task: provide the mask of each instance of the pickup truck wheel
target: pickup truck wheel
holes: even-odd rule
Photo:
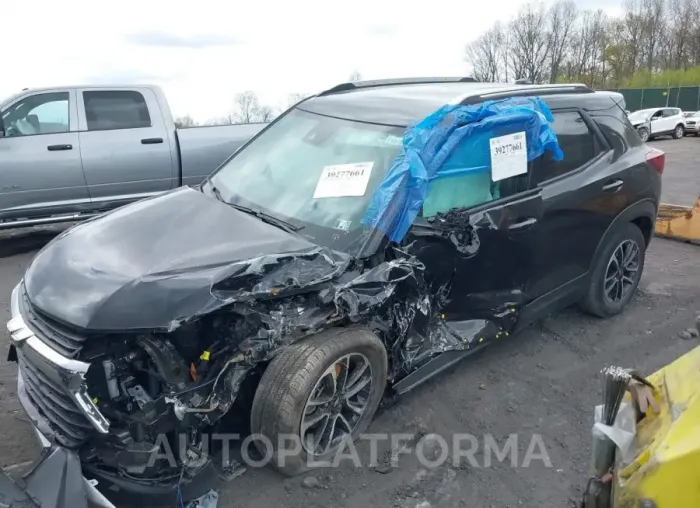
[[[643,142],[647,142],[650,138],[648,129],[646,128],[638,128],[638,133],[640,137]]]
[[[646,244],[642,231],[633,223],[626,223],[609,237],[599,257],[594,262],[587,293],[581,304],[584,310],[598,317],[608,317],[620,313],[631,299],[638,286],[644,267]]]
[[[335,454],[347,445],[347,441],[356,439],[368,426],[381,400],[387,380],[387,354],[385,346],[375,334],[365,328],[353,328],[330,329],[288,347],[273,359],[263,375],[254,398],[251,414],[251,432],[259,438],[255,441],[262,455],[271,460],[276,469],[288,476],[294,476],[313,468],[312,460],[315,464],[332,462]]]
[[[684,126],[679,124],[679,126],[678,124],[674,130],[673,135],[674,140],[675,139],[680,139],[684,136],[685,130]]]

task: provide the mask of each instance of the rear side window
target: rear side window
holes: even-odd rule
[[[140,128],[151,127],[151,121],[145,99],[141,93],[134,91],[90,91],[83,93],[83,97],[88,131]]]
[[[557,161],[552,158],[549,151],[532,163],[532,171],[535,184],[575,171],[596,158],[603,150],[596,138],[579,112],[553,112],[554,120],[552,126],[564,155],[563,160]]]
[[[663,113],[664,117],[668,117],[675,116],[680,114],[680,110],[673,108],[666,108]]]

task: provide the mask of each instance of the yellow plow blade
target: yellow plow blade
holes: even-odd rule
[[[664,204],[660,204],[657,216],[655,231],[656,235],[673,239],[700,243],[700,197],[699,195],[693,207],[685,207],[676,205]]]
[[[660,407],[660,414],[653,414],[650,409],[643,420],[638,424],[634,447],[637,456],[630,464],[620,464],[613,486],[613,507],[618,508],[700,508],[700,346],[691,351],[647,378],[656,388],[656,398]]]

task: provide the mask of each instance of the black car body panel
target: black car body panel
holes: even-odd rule
[[[250,277],[252,272],[270,270],[272,265],[289,261],[276,259],[279,254],[297,253],[308,260],[305,266],[287,266],[291,277],[297,269],[295,281],[289,285],[302,287],[320,282],[340,273],[349,262],[348,256],[321,249],[304,238],[263,222],[189,187],[185,187],[117,210],[98,220],[90,221],[68,230],[37,255],[24,277],[29,298],[36,307],[53,318],[75,327],[92,331],[165,329],[175,328],[180,320],[188,320],[215,310],[236,294],[237,287],[234,281],[247,278],[245,291],[262,292],[264,285]],[[274,286],[275,273],[268,274],[270,289]],[[312,259],[319,259],[318,263],[312,267]]]
[[[268,222],[225,201],[209,180],[200,188],[184,188],[119,209],[103,217],[80,224],[55,239],[36,256],[13,300],[24,299],[36,321],[22,320],[19,303],[12,305],[16,337],[57,335],[51,339],[72,346],[71,358],[80,359],[96,409],[113,423],[108,432],[84,438],[74,427],[85,470],[126,491],[174,493],[173,474],[183,468],[156,468],[145,465],[157,434],[185,432],[192,436],[213,425],[245,399],[243,395],[269,361],[289,344],[330,327],[363,325],[382,338],[389,354],[389,383],[402,392],[440,370],[463,354],[507,336],[541,316],[578,301],[584,292],[593,261],[618,220],[638,224],[649,241],[660,192],[660,175],[646,162],[646,150],[626,118],[621,95],[566,87],[532,87],[530,94],[541,94],[554,114],[564,161],[541,158],[532,162],[526,174],[504,181],[498,199],[417,218],[400,244],[379,235],[357,237],[360,254],[351,255],[315,239],[317,234],[334,242],[345,232]],[[473,83],[379,86],[328,94],[306,100],[297,107],[307,116],[319,115],[371,125],[403,128],[448,102],[469,104],[490,96],[527,93],[527,87]],[[276,121],[221,167],[225,166],[276,129]],[[29,394],[25,404],[42,406],[41,394]],[[16,340],[17,356],[21,363],[26,345]],[[60,434],[61,420],[43,424]],[[185,484],[202,471],[194,467],[185,477]],[[38,419],[52,416],[39,410]]]

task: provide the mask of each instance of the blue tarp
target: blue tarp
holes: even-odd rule
[[[527,156],[528,162],[542,155],[545,150],[550,151],[556,161],[564,158],[550,123],[554,121],[548,106],[538,97],[522,97],[486,102],[475,105],[447,105],[407,129],[403,139],[401,151],[372,197],[369,207],[362,220],[363,225],[375,228],[385,233],[392,241],[400,242],[416,218],[426,199],[430,182],[437,179],[478,173],[490,175],[490,138],[523,131],[526,135]]]

